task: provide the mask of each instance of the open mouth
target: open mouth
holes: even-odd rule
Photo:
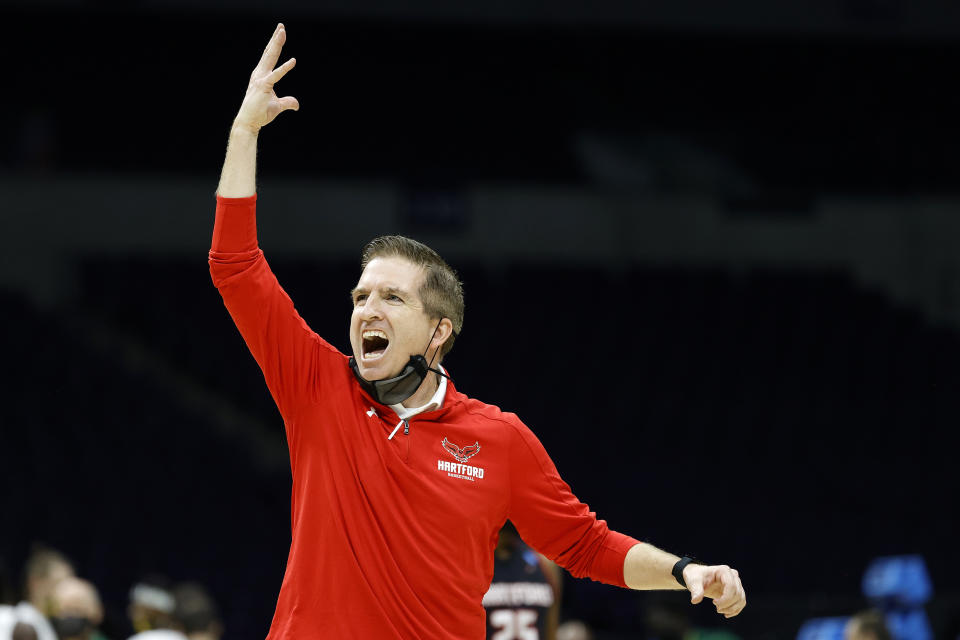
[[[384,332],[379,330],[367,330],[362,333],[362,356],[364,360],[374,360],[383,356],[389,344],[389,340]]]

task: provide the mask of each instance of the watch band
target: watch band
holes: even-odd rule
[[[674,564],[672,571],[673,576],[682,587],[687,588],[687,586],[683,577],[683,569],[689,564],[697,562],[690,557],[684,556]]]

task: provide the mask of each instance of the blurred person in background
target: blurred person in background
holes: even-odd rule
[[[174,616],[180,630],[191,640],[219,640],[223,633],[223,626],[213,599],[202,585],[195,583],[183,583],[176,586],[173,591],[175,606]]]
[[[558,626],[556,640],[594,640],[594,636],[589,626],[581,620],[568,620]]]
[[[64,578],[75,576],[74,566],[61,552],[39,545],[34,547],[26,562],[24,569],[24,584],[26,600],[41,613],[48,618],[52,615],[53,607],[52,593],[57,583]]]
[[[854,615],[847,624],[844,631],[844,640],[892,640],[892,635],[888,629],[883,615],[880,611],[874,610],[867,610]]]
[[[324,636],[345,638],[484,637],[486,625],[482,599],[492,577],[490,557],[503,523],[511,518],[526,542],[577,576],[632,589],[687,589],[694,604],[710,598],[719,614],[729,618],[742,612],[747,600],[737,571],[726,565],[705,566],[612,530],[572,493],[537,437],[517,416],[457,391],[441,365],[463,325],[463,291],[456,274],[434,250],[401,235],[376,238],[364,247],[359,281],[353,291],[349,330],[352,358],[344,355],[309,328],[277,281],[258,245],[256,173],[258,135],[280,112],[300,107],[294,97],[277,98],[273,88],[295,64],[293,58],[277,66],[286,31],[279,23],[249,80],[246,94],[232,125],[220,179],[209,261],[211,276],[235,324],[257,362],[284,421],[292,471],[292,540],[269,637],[274,640]],[[537,375],[539,363],[525,363],[521,346],[513,346],[503,357],[505,377],[514,364]],[[527,325],[558,311],[553,307],[542,313],[531,303]],[[576,399],[561,383],[557,399],[564,402]],[[691,514],[690,527],[704,526]]]
[[[130,600],[128,608],[128,616],[135,632],[131,639],[144,640],[185,640],[186,636],[175,629],[179,628],[175,618],[176,602],[167,579],[161,576],[154,575],[145,578],[133,586],[130,592]]]
[[[482,600],[487,614],[487,640],[555,640],[559,615],[561,576],[557,566],[533,550],[522,541],[513,524],[509,519],[499,532],[497,545],[494,551],[494,575],[489,589]]]
[[[31,607],[28,613],[14,606],[6,605],[0,605],[0,640],[58,640],[50,629],[48,634],[41,635],[37,627],[36,611]]]
[[[53,611],[53,602],[52,593],[58,582],[74,574],[73,565],[62,553],[37,544],[32,550],[25,564],[23,585],[25,600],[15,605],[0,605],[0,638],[5,638],[17,628],[20,635],[34,633],[39,640],[57,640],[57,636],[48,618]],[[14,598],[12,593],[8,593],[4,596],[12,602]]]
[[[53,589],[53,614],[51,620],[60,640],[107,640],[98,628],[103,620],[104,612],[100,597],[95,587],[88,581],[75,577],[68,577],[61,580]]]

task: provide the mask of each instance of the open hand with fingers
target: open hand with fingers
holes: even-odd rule
[[[746,595],[740,579],[738,571],[725,565],[718,565],[706,566],[691,563],[684,567],[683,572],[684,581],[691,594],[691,603],[696,604],[702,601],[704,597],[711,599],[718,612],[728,618],[735,616],[741,612],[746,604]]]
[[[298,110],[299,104],[295,97],[290,96],[278,98],[274,90],[276,83],[296,65],[296,58],[291,58],[281,65],[276,67],[286,36],[285,28],[282,23],[277,26],[256,67],[251,74],[245,97],[234,122],[234,127],[243,127],[255,133],[261,128],[270,122],[281,112],[289,109]]]

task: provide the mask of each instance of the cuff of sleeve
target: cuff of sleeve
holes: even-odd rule
[[[615,531],[609,531],[607,538],[604,542],[604,552],[600,567],[604,575],[610,578],[609,583],[625,588],[628,588],[624,578],[624,565],[627,552],[634,546],[643,542]]]
[[[242,198],[231,198],[223,197],[218,194],[216,198],[216,213],[211,252],[239,253],[257,250],[256,219],[256,194]]]

